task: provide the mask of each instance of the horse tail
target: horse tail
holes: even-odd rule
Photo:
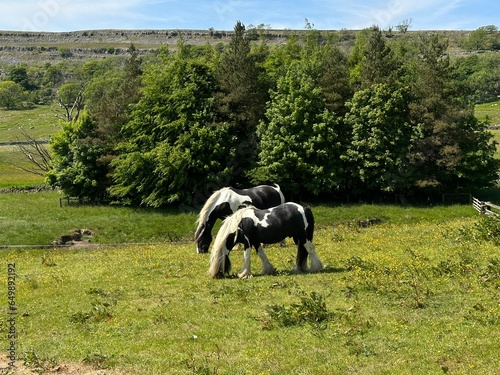
[[[304,207],[305,216],[307,221],[308,225],[306,229],[306,235],[308,240],[312,242],[313,238],[314,230],[314,217],[312,211],[310,207]]]
[[[213,246],[210,259],[210,264],[209,268],[208,273],[211,277],[215,278],[221,274],[225,273],[230,271],[230,261],[228,256],[224,253],[225,245],[225,241],[218,241],[220,242]]]
[[[273,188],[275,189],[279,196],[280,204],[284,204],[285,202],[285,198],[283,193],[282,192],[280,187],[277,183],[273,183]]]

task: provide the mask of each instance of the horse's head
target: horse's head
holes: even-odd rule
[[[212,242],[211,225],[208,223],[203,223],[199,225],[197,230],[195,234],[195,241],[197,245],[197,253],[207,253],[209,250],[210,243]]]

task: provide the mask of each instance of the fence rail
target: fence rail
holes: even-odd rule
[[[500,206],[494,204],[490,202],[485,201],[481,201],[478,199],[474,197],[472,197],[471,201],[472,205],[480,214],[489,215],[500,216]]]

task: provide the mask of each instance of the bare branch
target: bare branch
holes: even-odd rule
[[[58,117],[63,119],[65,121],[70,122],[78,119],[80,112],[83,107],[83,92],[85,88],[83,84],[72,103],[66,103],[62,97],[58,96],[55,101],[58,106],[64,110],[64,115],[58,114]]]
[[[31,173],[42,176],[51,169],[51,164],[52,158],[49,151],[43,144],[43,143],[35,139],[30,135],[23,129],[20,130],[24,138],[23,142],[19,140],[18,148],[31,165],[35,168],[27,168],[20,166],[14,166],[18,169]]]

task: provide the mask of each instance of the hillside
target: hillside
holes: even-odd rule
[[[106,56],[124,54],[132,42],[142,53],[164,46],[174,49],[181,38],[187,44],[197,45],[225,43],[229,41],[234,31],[200,30],[172,30],[93,30],[66,32],[40,32],[0,31],[0,64],[16,64],[23,62],[30,64],[36,63],[55,62],[63,59],[82,60],[101,58]],[[293,35],[299,36],[307,30],[264,30],[250,29],[254,40],[265,39],[267,44],[282,44]],[[394,33],[392,38],[411,38],[423,33],[439,33],[447,36],[450,42],[450,53],[461,53],[460,42],[468,35],[469,31],[411,31],[405,34]],[[345,47],[349,48],[354,41],[357,30],[321,31],[322,35],[333,35],[336,40]],[[68,49],[72,54],[63,55],[60,48]]]
[[[15,64],[23,61],[30,62],[38,62],[55,61],[67,58],[80,60],[85,59],[101,58],[105,56],[124,54],[132,42],[142,53],[164,46],[175,48],[181,38],[185,43],[195,45],[224,43],[230,39],[233,31],[192,30],[88,30],[86,31],[62,32],[58,33],[52,32],[30,32],[0,31],[0,63]],[[266,38],[269,42],[278,43],[285,41],[289,33],[275,31],[266,33]],[[59,48],[70,48],[71,56],[62,57]]]

